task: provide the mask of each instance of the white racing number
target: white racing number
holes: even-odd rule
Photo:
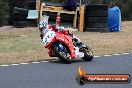
[[[53,39],[56,35],[54,31],[48,31],[43,38],[43,42],[45,46],[49,44]]]

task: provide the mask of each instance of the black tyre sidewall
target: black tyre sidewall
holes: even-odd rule
[[[86,61],[91,61],[93,58],[93,54],[92,56],[87,54],[86,48],[85,50],[84,48],[82,52],[84,53],[84,57],[81,58]],[[92,53],[91,49],[90,50]]]
[[[67,64],[69,64],[73,61],[69,59],[60,54],[60,53],[56,47],[54,47],[53,50],[54,52],[61,61]]]

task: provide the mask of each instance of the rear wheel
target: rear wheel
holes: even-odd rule
[[[67,64],[70,64],[72,61],[70,54],[67,48],[63,46],[65,51],[61,52],[63,51],[60,52],[58,48],[59,47],[55,47],[53,48],[54,52],[61,61]]]
[[[82,48],[81,51],[82,52],[84,53],[84,57],[81,58],[86,61],[91,61],[93,58],[93,54],[92,50],[88,47],[89,48]]]
[[[26,25],[26,21],[14,21],[13,26],[17,28],[24,28]]]

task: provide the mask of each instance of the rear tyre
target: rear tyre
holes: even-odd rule
[[[28,10],[23,8],[15,7],[14,6],[13,14],[20,14],[26,16],[28,16]]]
[[[84,57],[81,58],[86,61],[91,61],[93,58],[93,54],[92,50],[88,47],[86,50],[86,48],[82,48],[81,50],[84,54]]]
[[[70,64],[72,61],[71,57],[69,53],[62,52],[58,52],[60,51],[56,48],[58,47],[54,47],[53,49],[56,56],[57,55],[58,58],[63,62],[67,64]],[[69,54],[69,56],[65,55],[68,54]]]
[[[26,25],[26,21],[15,21],[13,24],[14,27],[19,28],[24,28]]]

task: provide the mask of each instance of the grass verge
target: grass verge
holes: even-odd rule
[[[22,28],[5,27],[1,27],[3,28],[0,28],[0,64],[6,64],[17,63],[26,62],[39,61],[47,59],[52,59],[47,55],[48,50],[44,48],[43,47],[42,43],[39,37],[39,32],[36,27]],[[93,50],[95,56],[96,55],[112,54],[117,53],[128,52],[132,51],[132,28],[131,26],[132,22],[130,21],[126,21],[124,22],[123,23],[123,27],[121,32],[115,33],[108,33],[90,32],[83,32],[85,33],[79,32],[74,32],[74,34],[80,38],[83,41]]]

